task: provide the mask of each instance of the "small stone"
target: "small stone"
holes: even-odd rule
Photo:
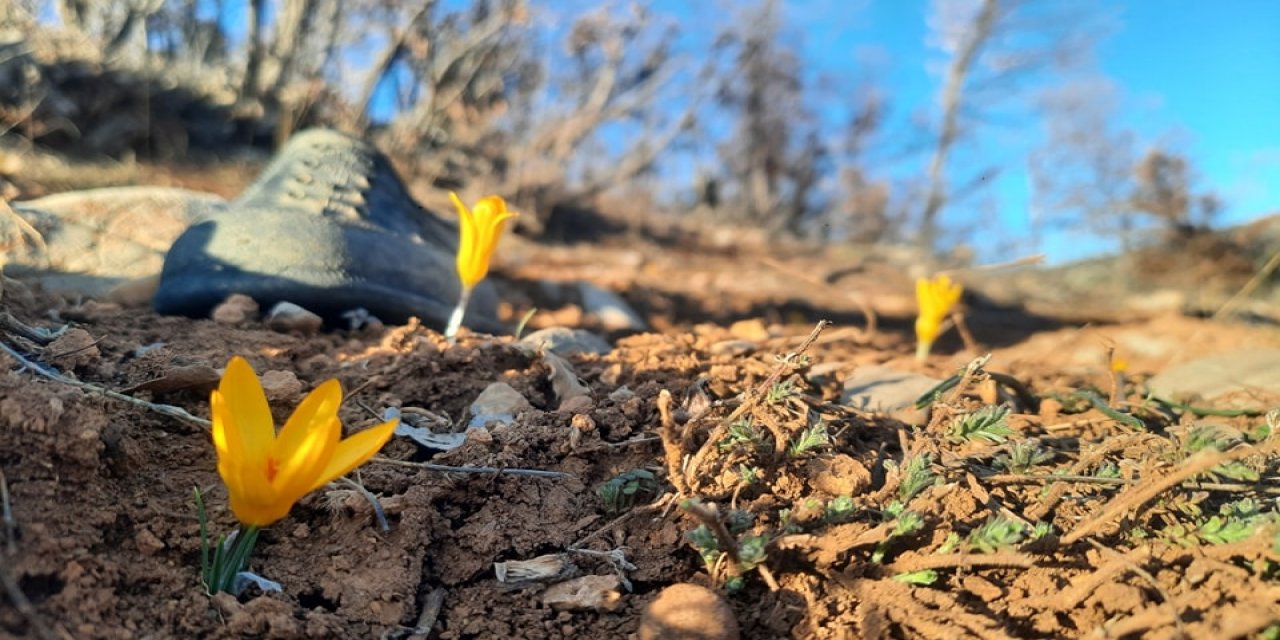
[[[977,596],[985,602],[993,602],[1004,596],[1004,590],[993,582],[982,577],[974,575],[970,575],[962,578],[962,584],[963,588]]]
[[[282,370],[272,370],[261,374],[261,385],[268,399],[276,400],[294,398],[302,392],[303,384],[292,371]]]
[[[857,495],[869,488],[872,482],[872,474],[861,462],[845,454],[832,454],[834,455],[813,458],[806,462],[806,474],[812,487],[817,490],[833,496],[850,496]]]
[[[1046,398],[1041,401],[1039,412],[1041,419],[1047,422],[1057,420],[1064,407],[1061,401],[1053,398]]]
[[[283,333],[297,332],[307,335],[317,334],[323,325],[323,319],[318,315],[291,302],[283,301],[278,303],[269,311],[266,323],[268,327],[275,331]]]
[[[596,354],[601,355],[609,353],[611,349],[610,345],[601,337],[589,331],[565,327],[557,326],[545,328],[531,333],[522,338],[521,342],[532,346],[537,349],[549,351],[566,358],[584,354]]]
[[[616,574],[585,576],[553,585],[543,592],[542,600],[545,605],[560,611],[590,610],[599,611],[615,611],[621,603],[621,582]]]
[[[468,427],[464,433],[464,440],[467,441],[480,444],[491,444],[494,439],[493,434],[487,429],[483,427]]]
[[[709,350],[711,354],[716,356],[737,357],[747,355],[755,351],[757,347],[757,343],[747,340],[737,339],[721,341],[711,345]]]
[[[165,548],[164,542],[157,537],[154,533],[144,528],[139,530],[135,537],[135,546],[142,555],[147,556],[151,556]]]
[[[597,426],[594,420],[588,415],[584,413],[580,413],[573,416],[571,420],[571,427],[582,432],[591,432],[596,430]]]
[[[259,310],[259,305],[251,297],[241,294],[232,294],[212,311],[211,317],[216,323],[234,325],[242,323],[256,315]]]
[[[686,583],[677,583],[666,588],[646,608],[641,617],[639,632],[639,640],[737,640],[740,634],[737,622],[732,609],[719,594],[703,586]]]
[[[737,321],[730,325],[729,331],[732,336],[737,339],[753,342],[760,342],[768,339],[770,335],[763,321],[759,319],[751,319]]]
[[[533,408],[527,399],[505,382],[495,382],[486,387],[473,402],[470,407],[472,418],[467,427],[483,427],[492,422],[513,423],[518,413]]]
[[[609,393],[608,398],[616,402],[622,402],[628,400],[636,396],[635,392],[624,385]]]
[[[562,412],[578,414],[582,414],[590,410],[594,405],[593,398],[583,395],[568,398],[560,404],[557,410]]]
[[[647,323],[618,295],[588,282],[579,282],[579,290],[582,300],[582,305],[586,314],[594,315],[606,331],[643,331],[647,329]]]
[[[44,353],[47,360],[62,368],[73,369],[89,365],[99,359],[101,354],[92,335],[87,331],[81,328],[73,328],[64,332],[46,347]]]
[[[876,365],[857,368],[852,377],[845,381],[841,402],[846,405],[864,411],[889,413],[912,407],[918,398],[942,382],[940,380],[919,374],[896,371],[886,367]]]
[[[1194,401],[1213,401],[1215,406],[1232,408],[1266,406],[1265,403],[1280,398],[1280,349],[1254,348],[1218,354],[1173,365],[1149,379],[1147,385],[1156,397],[1177,402]]]

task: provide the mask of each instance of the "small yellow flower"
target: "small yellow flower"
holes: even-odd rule
[[[372,457],[390,437],[400,421],[396,418],[341,440],[342,426],[337,414],[343,395],[338,380],[327,380],[306,396],[277,435],[265,394],[253,369],[242,357],[234,356],[229,363],[218,387],[211,396],[212,432],[218,459],[218,470],[228,489],[230,506],[237,518],[245,525],[264,527],[284,517],[295,502],[308,493],[348,473]]]
[[[952,282],[948,275],[939,275],[931,279],[919,278],[916,282],[916,289],[919,312],[915,326],[917,338],[917,357],[922,359],[927,356],[934,341],[941,331],[942,324],[960,299],[963,292],[962,285]]]
[[[507,220],[516,216],[515,212],[508,211],[504,200],[498,196],[488,196],[481,199],[472,209],[468,209],[455,193],[451,192],[450,197],[458,212],[460,223],[460,241],[457,256],[457,270],[464,289],[470,289],[484,279],[487,274],[491,257]]]

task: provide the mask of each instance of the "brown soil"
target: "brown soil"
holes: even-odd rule
[[[1170,363],[1234,348],[1277,345],[1274,329],[1171,316],[1086,325],[971,300],[969,322],[992,370],[1010,375],[1035,397],[1025,400],[977,380],[935,403],[928,421],[861,413],[839,405],[841,384],[859,365],[880,364],[945,378],[974,359],[951,331],[926,365],[912,359],[910,281],[898,268],[870,261],[849,269],[837,256],[747,242],[659,245],[629,237],[586,247],[512,243],[498,272],[513,321],[538,304],[534,326],[596,322],[579,308],[558,302],[547,282],[587,279],[625,295],[656,331],[619,337],[611,354],[568,359],[592,400],[563,411],[545,361],[510,338],[466,334],[456,347],[418,325],[307,337],[275,333],[256,320],[236,326],[156,315],[145,309],[61,298],[9,281],[2,309],[23,324],[74,330],[47,345],[10,322],[0,339],[23,357],[90,385],[209,416],[207,377],[176,389],[139,384],[223,365],[236,353],[285,382],[271,387],[278,420],[316,383],[337,377],[352,394],[341,415],[349,428],[362,428],[386,407],[420,408],[465,426],[469,405],[490,382],[505,381],[533,404],[510,425],[472,433],[462,448],[435,456],[398,437],[355,478],[378,498],[391,527],[381,531],[369,502],[342,482],[307,498],[263,534],[250,568],[283,584],[283,593],[207,596],[200,583],[198,530],[191,489],[204,489],[215,532],[233,529],[207,431],[190,421],[39,375],[10,355],[0,355],[0,462],[10,507],[0,532],[0,637],[401,637],[438,638],[614,638],[638,633],[641,613],[665,586],[687,581],[725,592],[744,638],[965,637],[1253,637],[1280,618],[1274,529],[1222,542],[1201,526],[1223,506],[1248,498],[1273,511],[1275,485],[1201,474],[1234,457],[1266,478],[1275,476],[1275,439],[1252,441],[1228,453],[1190,454],[1184,443],[1193,426],[1208,421],[1248,441],[1266,421],[1260,416],[1208,417],[1146,409],[1141,430],[1107,416],[1072,394],[1084,388],[1112,394],[1107,348],[1129,362],[1118,398],[1138,408],[1143,378]],[[545,590],[569,577],[617,575],[630,585],[586,611],[551,607]],[[1009,442],[964,441],[950,435],[957,419],[994,398],[1013,406]],[[567,561],[548,582],[498,582],[493,565],[552,554]],[[973,541],[992,519],[1028,525],[1008,544],[985,548]],[[689,534],[703,524],[726,525],[719,549],[743,555],[700,554]],[[1014,443],[1034,443],[1048,456],[1023,471],[1002,466]],[[442,472],[407,463],[555,471],[559,476]],[[912,493],[902,487],[908,459],[925,460],[934,478]],[[636,492],[606,503],[598,489],[627,472]],[[828,440],[796,453],[803,431],[824,423]],[[834,321],[800,357],[793,355],[820,318]],[[863,304],[881,311],[876,331],[866,333]],[[919,529],[895,535],[906,511],[918,515]],[[753,535],[766,542],[760,564],[748,561]],[[1036,540],[1029,530],[1039,522],[1052,526]],[[765,397],[776,381],[791,392]],[[729,428],[748,417],[754,429]]]

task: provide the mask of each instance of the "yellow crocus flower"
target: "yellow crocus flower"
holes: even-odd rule
[[[464,289],[471,289],[486,277],[491,257],[507,220],[517,216],[515,212],[508,211],[504,199],[495,195],[482,198],[472,209],[468,209],[455,193],[450,192],[450,197],[458,212],[460,232],[460,239],[456,265],[459,277]]]
[[[306,396],[277,434],[264,391],[252,367],[241,357],[235,356],[230,361],[217,389],[211,395],[212,433],[218,459],[218,471],[228,489],[231,509],[240,522],[251,527],[264,527],[284,517],[293,505],[306,494],[350,472],[376,454],[390,437],[399,421],[398,417],[342,440],[342,426],[337,414],[343,396],[340,382],[332,379],[323,383]]]
[[[932,279],[918,278],[916,282],[916,292],[919,311],[915,326],[917,338],[917,357],[922,360],[928,356],[932,345],[940,333],[944,321],[961,298],[964,289],[960,284],[952,282],[946,274],[936,276]]]

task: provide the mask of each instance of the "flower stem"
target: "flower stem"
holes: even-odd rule
[[[234,593],[235,577],[247,567],[248,560],[256,544],[260,528],[255,526],[242,524],[238,530],[229,537],[221,535],[215,544],[210,544],[206,514],[201,493],[197,487],[195,491],[195,499],[200,527],[201,549],[201,576],[207,592],[211,595],[220,592]],[[210,558],[210,547],[214,550]]]
[[[451,315],[444,334],[451,344],[456,341],[456,335],[462,324],[466,309],[468,305],[472,289],[471,287],[463,286],[460,293],[458,303]]]
[[[932,342],[918,341],[916,347],[916,359],[921,362],[926,361],[931,351]]]

